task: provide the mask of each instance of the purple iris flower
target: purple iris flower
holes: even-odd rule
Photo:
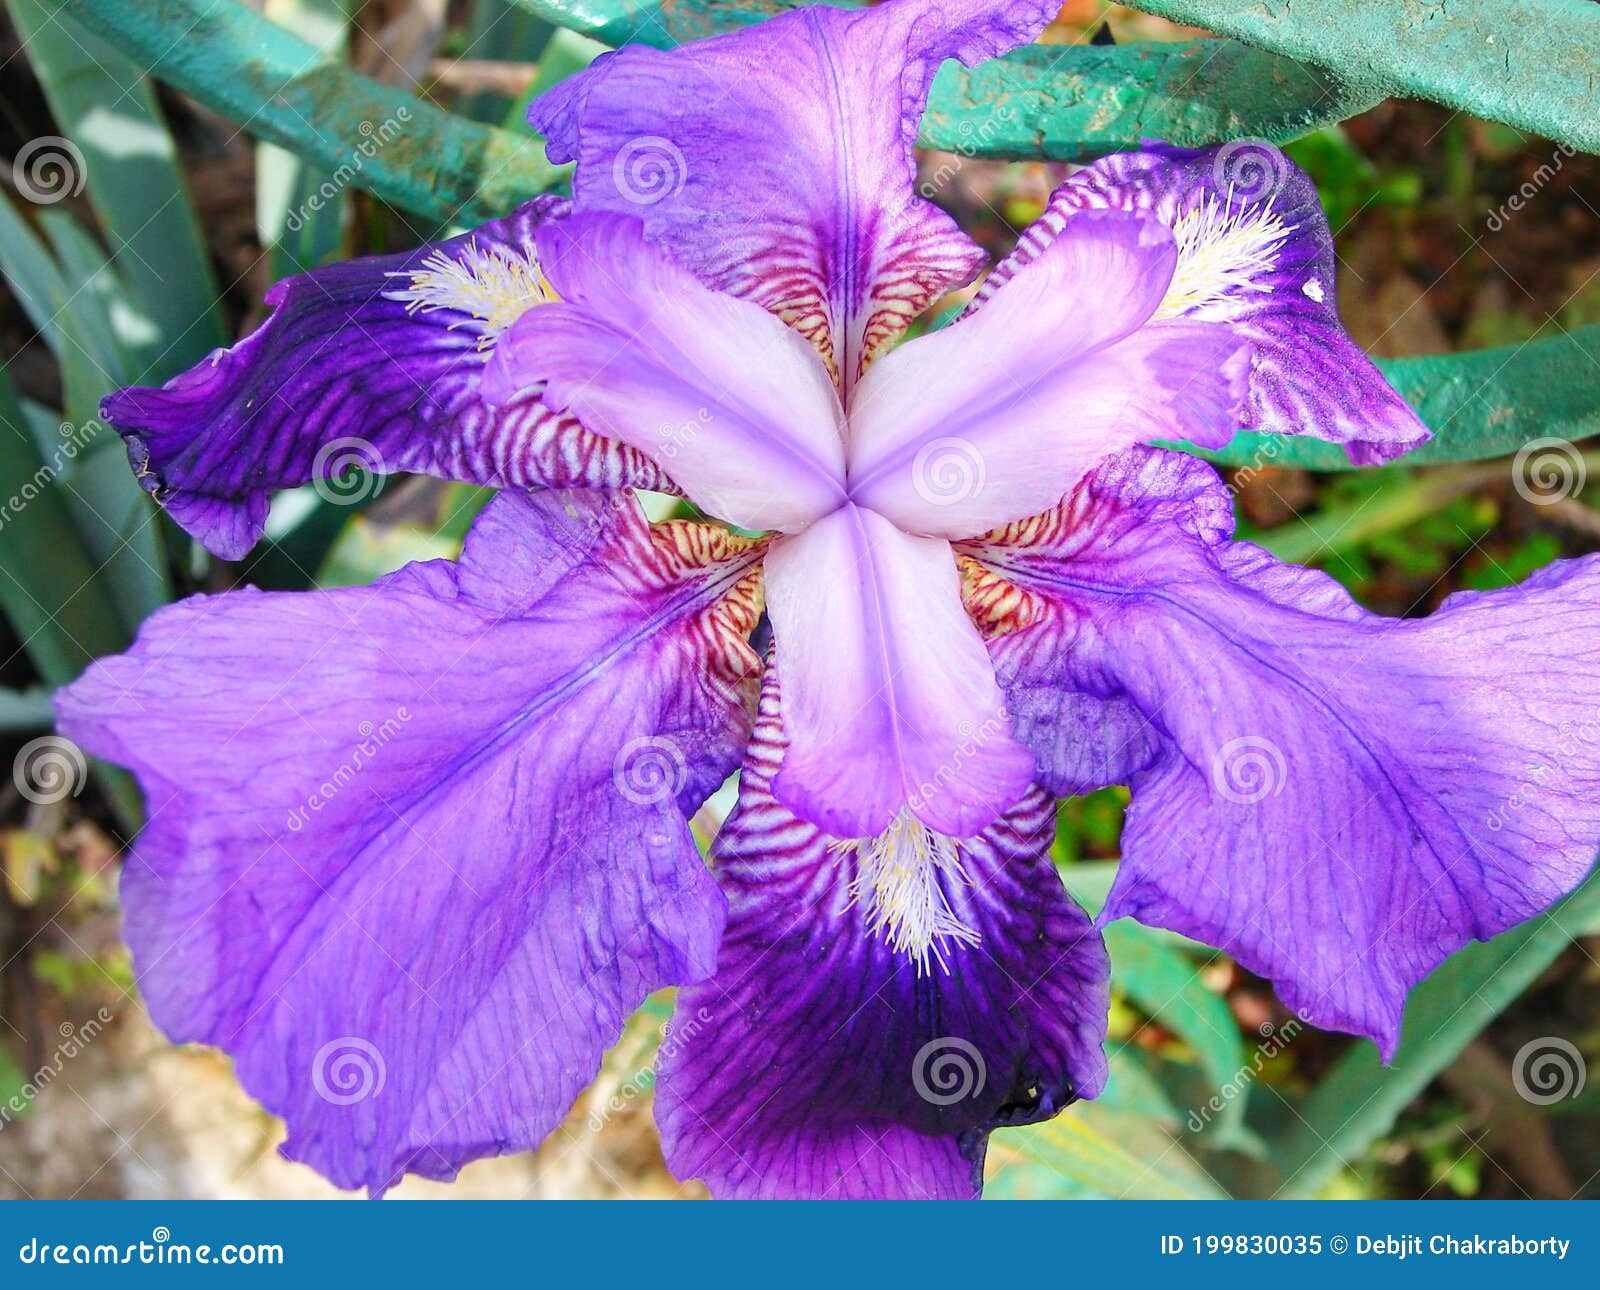
[[[1581,882],[1600,842],[1598,566],[1558,563],[1517,589],[1454,597],[1427,620],[1376,619],[1330,580],[1231,539],[1231,497],[1209,465],[1153,442],[1222,446],[1241,428],[1322,435],[1363,461],[1391,458],[1428,434],[1337,323],[1330,236],[1311,183],[1272,149],[1201,151],[1153,145],[1073,174],[956,324],[892,346],[919,313],[983,268],[978,247],[914,190],[913,140],[931,77],[947,57],[974,63],[1034,38],[1055,0],[896,0],[868,10],[810,8],[670,53],[628,47],[554,90],[532,112],[556,159],[577,162],[573,192],[414,253],[348,263],[280,282],[262,328],[161,389],[122,390],[105,405],[145,483],[179,523],[222,557],[239,558],[260,535],[270,495],[325,470],[329,446],[360,437],[388,467],[499,487],[455,562],[413,564],[367,588],[197,597],[154,615],[129,653],[101,661],[59,697],[62,731],[140,776],[151,817],[124,870],[125,927],[151,1014],[172,1038],[226,1048],[245,1087],[289,1124],[286,1151],[345,1187],[389,1188],[407,1171],[446,1179],[471,1158],[533,1147],[556,1128],[641,999],[676,983],[683,1023],[663,1053],[655,1107],[669,1167],[725,1196],[974,1196],[990,1129],[1042,1119],[1102,1089],[1108,961],[1093,923],[1067,899],[1050,857],[1056,796],[1130,783],[1123,861],[1106,910],[1221,946],[1315,1022],[1396,1046],[1406,992],[1457,947],[1530,917]],[[705,867],[686,821],[735,769],[740,797]],[[712,519],[648,525],[633,491],[678,491]],[[765,663],[750,644],[764,606],[773,630]]]

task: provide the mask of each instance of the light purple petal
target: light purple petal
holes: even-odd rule
[[[774,800],[769,785],[782,751],[777,693],[770,679],[741,782],[740,804],[718,839],[713,861],[730,906],[716,977],[681,994],[661,1062],[655,1110],[669,1167],[680,1177],[702,1177],[717,1197],[968,1198],[978,1194],[988,1133],[993,1127],[1046,1120],[1076,1097],[1094,1097],[1105,1083],[1103,1041],[1109,996],[1106,952],[1085,915],[1067,898],[1047,854],[1055,831],[1052,802],[1037,789],[961,851],[968,881],[944,884],[952,907],[982,936],[977,945],[948,950],[948,970],[923,974],[870,927],[866,904],[851,895],[858,862]]]
[[[636,451],[595,436],[541,404],[535,392],[493,409],[477,393],[485,359],[483,320],[455,309],[409,307],[400,297],[417,273],[444,262],[537,273],[531,266],[535,228],[564,212],[565,202],[543,197],[472,233],[400,254],[345,262],[282,280],[265,297],[273,312],[255,332],[157,389],[134,386],[107,397],[102,413],[127,441],[131,462],[141,481],[181,526],[223,559],[240,559],[260,536],[273,492],[355,468],[371,474],[408,471],[499,487],[642,487],[675,492],[669,479]]]
[[[469,1159],[531,1148],[556,1126],[639,1000],[663,984],[700,980],[712,971],[724,905],[698,854],[684,817],[739,763],[758,662],[743,639],[757,612],[753,545],[695,526],[648,531],[632,499],[580,493],[500,496],[479,518],[462,562],[413,565],[367,589],[194,598],[154,615],[129,653],[101,661],[57,697],[63,733],[139,775],[151,817],[123,871],[126,934],[150,1013],[172,1039],[226,1048],[245,1087],[290,1127],[285,1151],[345,1187],[389,1188],[407,1171],[447,1179]]]
[[[1254,431],[1312,435],[1345,445],[1353,461],[1368,464],[1392,458],[1428,439],[1430,432],[1344,331],[1336,308],[1334,244],[1313,181],[1276,148],[1261,141],[1247,140],[1195,151],[1149,142],[1141,151],[1107,157],[1073,174],[1055,193],[1041,218],[1023,234],[1016,249],[987,279],[974,303],[976,309],[1084,213],[1108,209],[1147,213],[1170,225],[1178,235],[1180,254],[1173,300],[1164,315],[1229,324],[1249,343],[1253,364],[1246,428]]]
[[[972,64],[1034,39],[1058,8],[1052,0],[897,0],[855,11],[814,5],[729,35],[663,52],[632,46],[603,57],[535,102],[529,121],[547,137],[553,160],[576,161],[575,208],[630,213],[644,218],[649,233],[712,287],[759,302],[813,341],[847,389],[871,358],[942,292],[971,280],[985,258],[948,215],[916,196],[913,146],[931,78],[947,57]]]
[[[541,260],[563,303],[545,305],[524,315],[499,341],[484,388],[491,397],[507,400],[529,385],[544,383],[546,403],[574,413],[602,434],[631,445],[662,466],[698,505],[721,519],[753,530],[797,528],[838,506],[844,498],[842,411],[824,366],[799,335],[753,304],[712,291],[645,241],[639,221],[619,215],[578,216],[540,234]]]
[[[981,638],[962,606],[955,560],[948,542],[905,535],[872,511],[847,505],[800,534],[777,540],[766,561],[766,600],[787,688],[785,718],[789,746],[775,792],[794,812],[838,837],[877,835],[907,807],[929,828],[957,838],[976,834],[1019,798],[1032,780],[1033,757],[1014,740]]]
[[[1228,496],[1210,468],[1180,454],[1133,450],[1093,475],[1059,511],[966,550],[1022,592],[1012,631],[991,641],[997,674],[1018,714],[1018,734],[1037,748],[1045,788],[1076,792],[1093,765],[1128,771],[1133,789],[1121,870],[1103,917],[1133,916],[1219,946],[1276,983],[1285,1002],[1318,1025],[1368,1035],[1392,1055],[1408,990],[1468,940],[1488,938],[1541,911],[1584,879],[1600,845],[1600,670],[1592,644],[1600,630],[1600,557],[1555,564],[1511,590],[1454,595],[1428,619],[1385,620],[1364,612],[1326,575],[1282,565],[1251,544],[1228,542]]]
[[[1078,218],[1055,242],[1011,278],[980,312],[950,327],[904,344],[875,365],[859,385],[850,413],[849,466],[851,496],[908,531],[950,538],[969,537],[1054,506],[1097,461],[1136,442],[1185,437],[1220,448],[1237,432],[1249,361],[1241,341],[1225,326],[1183,321],[1151,322],[1171,280],[1177,250],[1170,232],[1158,220],[1112,212]]]

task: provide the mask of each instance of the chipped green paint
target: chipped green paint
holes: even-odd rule
[[[1600,153],[1600,7],[1591,0],[1126,0],[1133,8],[1206,29],[1309,64],[1333,68],[1379,97],[1396,96],[1423,98],[1485,118],[1500,121],[1586,151]]]
[[[1511,454],[1530,440],[1547,437],[1576,441],[1600,433],[1600,325],[1593,324],[1550,339],[1448,355],[1379,360],[1384,374],[1435,432],[1435,438],[1403,459],[1408,464],[1479,460]],[[1222,451],[1200,453],[1216,463],[1247,467],[1294,466],[1320,470],[1348,470],[1352,466],[1342,449],[1320,441],[1290,437],[1243,434]]]
[[[329,172],[331,185],[356,185],[407,209],[443,221],[477,222],[505,212],[524,199],[560,184],[564,172],[546,162],[535,139],[470,122],[354,72],[297,37],[232,0],[59,0],[59,7],[167,81],[266,140],[292,150]]]
[[[1246,136],[1284,142],[1371,108],[1384,95],[1287,59],[1228,40],[1169,43],[1143,42],[1126,46],[1038,45],[970,69],[951,63],[942,68],[932,88],[919,142],[967,156],[1084,160],[1132,148],[1149,137],[1194,147]],[[796,7],[794,0],[643,0],[514,0],[524,9],[609,44],[641,43],[660,48],[730,30]]]

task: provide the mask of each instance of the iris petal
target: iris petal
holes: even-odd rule
[[[980,939],[948,949],[947,971],[922,972],[871,928],[869,907],[851,892],[857,862],[775,800],[769,786],[783,751],[778,687],[769,672],[760,719],[742,774],[739,805],[716,842],[714,865],[730,904],[715,978],[681,993],[660,1068],[655,1109],[667,1162],[679,1177],[701,1177],[718,1197],[883,1198],[973,1198],[978,1193],[989,1130],[1049,1118],[1075,1097],[1094,1097],[1105,1083],[1104,1035],[1109,997],[1107,955],[1089,920],[1067,897],[1048,855],[1055,828],[1052,802],[1036,789],[961,850],[964,878],[946,882],[950,904]]]
[[[778,539],[766,561],[767,597],[780,669],[786,678],[785,724],[789,747],[774,792],[796,813],[837,837],[869,837],[879,834],[907,808],[932,830],[958,838],[976,833],[1019,798],[1031,780],[1033,757],[1014,741],[983,643],[962,607],[955,561],[948,542],[908,536],[871,511],[848,505],[795,536]]]
[[[634,450],[600,438],[540,402],[536,391],[494,409],[479,396],[479,384],[496,327],[539,299],[534,230],[565,211],[565,203],[545,197],[469,234],[402,254],[349,261],[286,279],[268,291],[272,313],[256,331],[159,388],[122,389],[105,400],[103,415],[125,438],[138,477],[183,527],[221,558],[240,559],[261,535],[272,494],[355,465],[370,473],[413,471],[490,486],[617,487],[674,488],[664,473]]]
[[[1390,459],[1425,441],[1431,433],[1344,330],[1336,309],[1334,243],[1313,181],[1278,149],[1261,141],[1246,140],[1194,151],[1151,142],[1138,152],[1109,156],[1072,175],[1053,195],[1042,217],[1021,236],[1016,249],[987,279],[972,307],[976,309],[1085,214],[1106,209],[1149,214],[1172,228],[1181,247],[1175,282],[1161,316],[1229,324],[1249,346],[1252,361],[1246,428],[1256,431],[1312,435],[1345,445],[1353,462],[1372,463]]]
[[[1151,322],[1171,282],[1177,249],[1169,231],[1154,219],[1108,212],[1075,220],[1055,243],[1018,273],[973,317],[901,346],[869,371],[851,408],[849,462],[851,496],[912,532],[955,538],[970,536],[1051,507],[1099,460],[1136,442],[1183,436],[1221,447],[1236,431],[1247,369],[1242,343],[1221,325],[1180,321]]]
[[[492,397],[509,400],[523,387],[543,383],[548,404],[575,412],[585,423],[651,457],[706,511],[747,529],[793,529],[834,508],[843,500],[842,410],[822,363],[799,336],[755,305],[710,290],[644,240],[641,223],[625,216],[576,216],[540,237],[541,260],[562,301],[528,312],[498,342],[485,388]]]
[[[1600,557],[1557,563],[1515,589],[1454,595],[1428,619],[1386,620],[1363,611],[1326,575],[1279,564],[1253,545],[1232,542],[1229,497],[1211,468],[1181,454],[1136,450],[1107,464],[1056,512],[965,548],[1032,600],[1022,626],[990,643],[1021,736],[1037,748],[1046,788],[1080,792],[1088,765],[1123,771],[1133,787],[1120,871],[1103,917],[1133,916],[1219,946],[1276,983],[1285,1001],[1317,1024],[1369,1036],[1392,1055],[1407,991],[1451,953],[1473,939],[1486,939],[1541,911],[1585,878],[1600,840],[1600,671],[1591,643],[1600,627]]]
[[[895,0],[860,10],[811,5],[743,31],[664,52],[632,46],[604,56],[536,102],[529,120],[547,138],[553,160],[577,162],[574,189],[577,210],[618,212],[642,217],[649,233],[708,285],[757,302],[793,325],[815,344],[846,390],[876,354],[941,293],[974,277],[985,256],[946,213],[916,196],[914,142],[932,78],[945,58],[972,64],[1034,39],[1058,8],[1049,0]]]
[[[172,1039],[226,1048],[246,1089],[289,1123],[286,1151],[345,1187],[389,1188],[407,1171],[446,1179],[470,1159],[533,1147],[557,1125],[638,1002],[661,985],[702,979],[712,970],[724,910],[685,819],[739,762],[758,663],[743,640],[757,612],[753,545],[700,526],[648,530],[634,502],[580,493],[500,497],[479,517],[461,564],[415,564],[369,588],[195,598],[154,615],[129,653],[100,661],[58,698],[62,730],[86,748],[133,769],[148,796],[150,821],[124,867],[126,934],[150,1013]]]

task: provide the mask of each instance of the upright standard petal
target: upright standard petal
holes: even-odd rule
[[[932,77],[946,58],[972,64],[1034,39],[1059,7],[1051,0],[892,0],[876,7],[850,10],[813,5],[742,31],[665,52],[632,46],[603,57],[535,102],[529,120],[546,137],[553,160],[576,162],[575,207],[637,214],[650,232],[709,285],[768,307],[813,342],[846,389],[881,349],[942,292],[971,280],[985,256],[946,213],[916,196],[913,146]]]
[[[1278,563],[1256,546],[1229,543],[1229,499],[1210,467],[1179,454],[1136,450],[1107,465],[1057,511],[966,548],[992,575],[1017,589],[1008,632],[990,642],[999,678],[1018,714],[1018,732],[1039,750],[1043,786],[1058,793],[1078,790],[1086,764],[1127,769],[1133,789],[1119,874],[1103,918],[1127,915],[1216,944],[1276,983],[1285,1002],[1319,1025],[1366,1034],[1392,1055],[1407,991],[1468,940],[1488,938],[1543,910],[1585,877],[1600,841],[1600,669],[1592,645],[1600,626],[1600,557],[1555,564],[1514,589],[1453,595],[1428,619],[1384,620],[1364,612],[1327,576]],[[1101,745],[1090,752],[1062,747],[1072,740]]]
[[[1107,209],[1149,213],[1171,227],[1180,247],[1176,272],[1159,316],[1228,323],[1249,343],[1253,365],[1248,406],[1250,431],[1316,435],[1345,446],[1353,462],[1368,464],[1393,458],[1429,438],[1430,431],[1344,331],[1335,306],[1335,246],[1313,181],[1276,148],[1261,141],[1245,140],[1196,151],[1148,142],[1141,151],[1107,157],[1075,173],[1057,189],[1041,218],[1023,234],[1014,252],[988,277],[972,308],[977,308],[1085,213]]]
[[[245,1087],[290,1126],[285,1151],[345,1187],[389,1188],[407,1171],[447,1179],[469,1159],[531,1148],[555,1127],[640,999],[663,984],[702,980],[713,968],[724,907],[686,826],[686,816],[737,765],[749,727],[757,662],[744,639],[758,611],[755,545],[698,525],[648,529],[631,498],[577,493],[497,498],[473,530],[462,562],[413,565],[369,588],[284,595],[245,591],[183,602],[152,617],[130,653],[101,661],[58,697],[63,733],[139,775],[151,817],[123,871],[126,934],[151,1015],[172,1038],[226,1048]]]
[[[899,347],[867,373],[851,406],[848,457],[851,496],[908,531],[950,538],[969,537],[1054,506],[1099,460],[1136,442],[1182,436],[1220,448],[1237,430],[1249,367],[1244,345],[1227,327],[1209,323],[1151,321],[1169,288],[1178,251],[1169,229],[1149,217],[1110,212],[1076,219],[1055,242],[1011,278],[975,316]]]
[[[547,404],[574,413],[605,435],[633,446],[669,472],[691,499],[713,515],[747,529],[797,529],[840,505],[844,497],[843,411],[825,370],[813,351],[789,328],[748,302],[710,290],[646,241],[638,219],[609,215],[576,216],[539,234],[541,261],[562,301],[525,314],[498,343],[485,388],[493,398],[509,399],[526,386],[543,385]]]
[[[785,726],[788,745],[774,791],[785,806],[836,837],[871,837],[883,832],[906,808],[928,828],[957,838],[976,834],[1017,801],[1032,780],[1033,756],[1014,740],[981,638],[962,607],[956,563],[948,542],[908,536],[870,510],[847,505],[798,535],[777,539],[766,561],[767,597],[779,667],[786,679]]]
[[[924,973],[873,929],[859,857],[787,812],[769,788],[782,750],[778,694],[769,671],[761,718],[742,773],[740,801],[713,850],[715,872],[729,899],[729,917],[715,978],[681,993],[656,1088],[656,1114],[669,1167],[680,1177],[701,1177],[718,1197],[881,1198],[976,1197],[990,1129],[1048,1119],[1074,1099],[1097,1096],[1105,1080],[1103,1041],[1109,996],[1107,955],[1088,919],[1067,897],[1047,853],[1055,832],[1052,801],[1036,789],[959,852],[958,866],[939,875],[943,894],[978,939],[950,950],[944,969]]]
[[[500,408],[486,405],[477,389],[494,337],[522,311],[548,298],[534,252],[534,230],[565,212],[564,200],[541,198],[469,234],[402,254],[354,260],[282,280],[265,297],[273,312],[256,331],[159,388],[125,388],[104,400],[103,416],[127,441],[131,462],[142,483],[184,529],[223,559],[241,558],[261,535],[272,493],[355,467],[370,473],[412,471],[499,487],[529,486],[673,489],[665,474],[633,450],[601,439],[543,405],[534,391]]]

